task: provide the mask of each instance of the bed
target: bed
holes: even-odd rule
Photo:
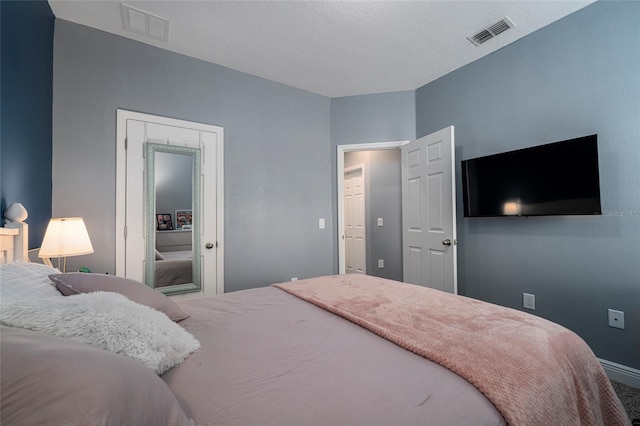
[[[63,274],[44,270],[24,284],[42,280],[41,290],[56,289],[60,294],[6,303],[1,299],[2,425],[23,424],[321,425],[499,425],[575,424],[616,425],[631,424],[594,354],[578,336],[560,326],[525,313],[416,286],[354,274],[314,278],[216,296],[175,301],[139,283],[117,277],[94,274]],[[77,308],[86,314],[89,296],[100,313],[91,312],[91,322],[111,306],[123,313],[127,337],[137,328],[136,342],[143,341],[156,322],[162,325],[158,339],[170,339],[154,346],[171,346],[170,362],[147,363],[113,349],[108,350],[42,329],[67,323],[63,320],[45,320],[43,326],[15,326],[15,318],[39,317],[48,306],[60,305],[63,316]],[[135,316],[144,307],[144,315],[155,315],[150,323]],[[2,268],[2,287],[9,276],[9,265]],[[97,324],[90,337],[106,328]],[[187,348],[176,356],[179,341]],[[17,261],[13,268],[29,268]]]
[[[192,272],[193,268],[192,251],[176,251],[162,252],[156,251],[155,274],[155,278],[154,285],[156,288],[174,285],[193,283]]]

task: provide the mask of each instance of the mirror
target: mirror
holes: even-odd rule
[[[145,255],[145,283],[165,294],[174,294],[200,291],[202,286],[200,260],[200,233],[201,225],[200,210],[201,188],[200,182],[201,168],[201,150],[196,148],[146,142],[145,209]]]

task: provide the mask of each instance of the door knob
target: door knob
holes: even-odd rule
[[[214,246],[214,244],[210,243],[209,241],[207,244],[206,242],[205,248],[208,249],[212,249]]]
[[[442,241],[442,244],[446,246],[451,246],[452,244],[451,240],[450,239],[446,239]]]

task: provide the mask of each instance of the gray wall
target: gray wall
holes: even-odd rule
[[[459,160],[597,133],[599,138],[600,175],[603,215],[595,217],[567,217],[462,219],[461,188],[458,182],[459,293],[498,304],[522,309],[522,292],[536,294],[536,314],[566,326],[576,332],[590,344],[597,356],[640,369],[640,173],[640,2],[598,2],[416,91],[417,136],[421,137],[448,125],[455,125],[456,156]],[[620,330],[607,327],[607,307],[625,311],[626,330]],[[460,166],[458,162],[456,173],[460,183]]]
[[[333,219],[333,228],[337,230],[337,145],[345,145],[406,140],[415,139],[415,91],[410,91],[399,92],[335,98],[331,99],[331,179],[332,199],[335,203]],[[334,272],[338,270],[337,233],[333,234],[333,248]],[[391,227],[383,231],[391,231]]]
[[[345,168],[360,164],[365,164],[366,218],[366,247],[367,253],[366,262],[367,274],[374,276],[402,281],[403,276],[402,265],[402,231],[401,190],[401,157],[399,148],[390,150],[360,151],[345,153],[344,164]],[[378,268],[378,259],[384,259],[384,268]],[[383,226],[379,227],[376,222],[378,218],[383,218]]]
[[[225,291],[232,291],[267,285],[273,282],[328,274],[333,271],[334,260],[332,256],[333,230],[329,219],[326,229],[318,230],[318,218],[332,218],[330,131],[330,102],[327,98],[173,53],[62,20],[56,20],[54,45],[53,154],[53,214],[84,216],[95,250],[93,255],[69,259],[69,269],[85,264],[95,271],[113,273],[115,268],[115,147],[116,112],[119,108],[222,126],[225,132],[224,148],[225,152]]]
[[[371,230],[370,249],[373,275],[386,278],[402,281],[403,276],[402,269],[402,236],[401,157],[399,149],[374,151],[370,153],[370,188],[371,199],[370,206]],[[377,269],[377,259],[384,259],[385,264],[384,269]],[[383,218],[383,227],[377,227],[377,218]]]

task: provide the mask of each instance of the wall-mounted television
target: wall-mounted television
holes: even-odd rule
[[[570,215],[602,215],[600,193],[597,140],[597,134],[573,139],[462,161],[464,217],[525,216]]]

